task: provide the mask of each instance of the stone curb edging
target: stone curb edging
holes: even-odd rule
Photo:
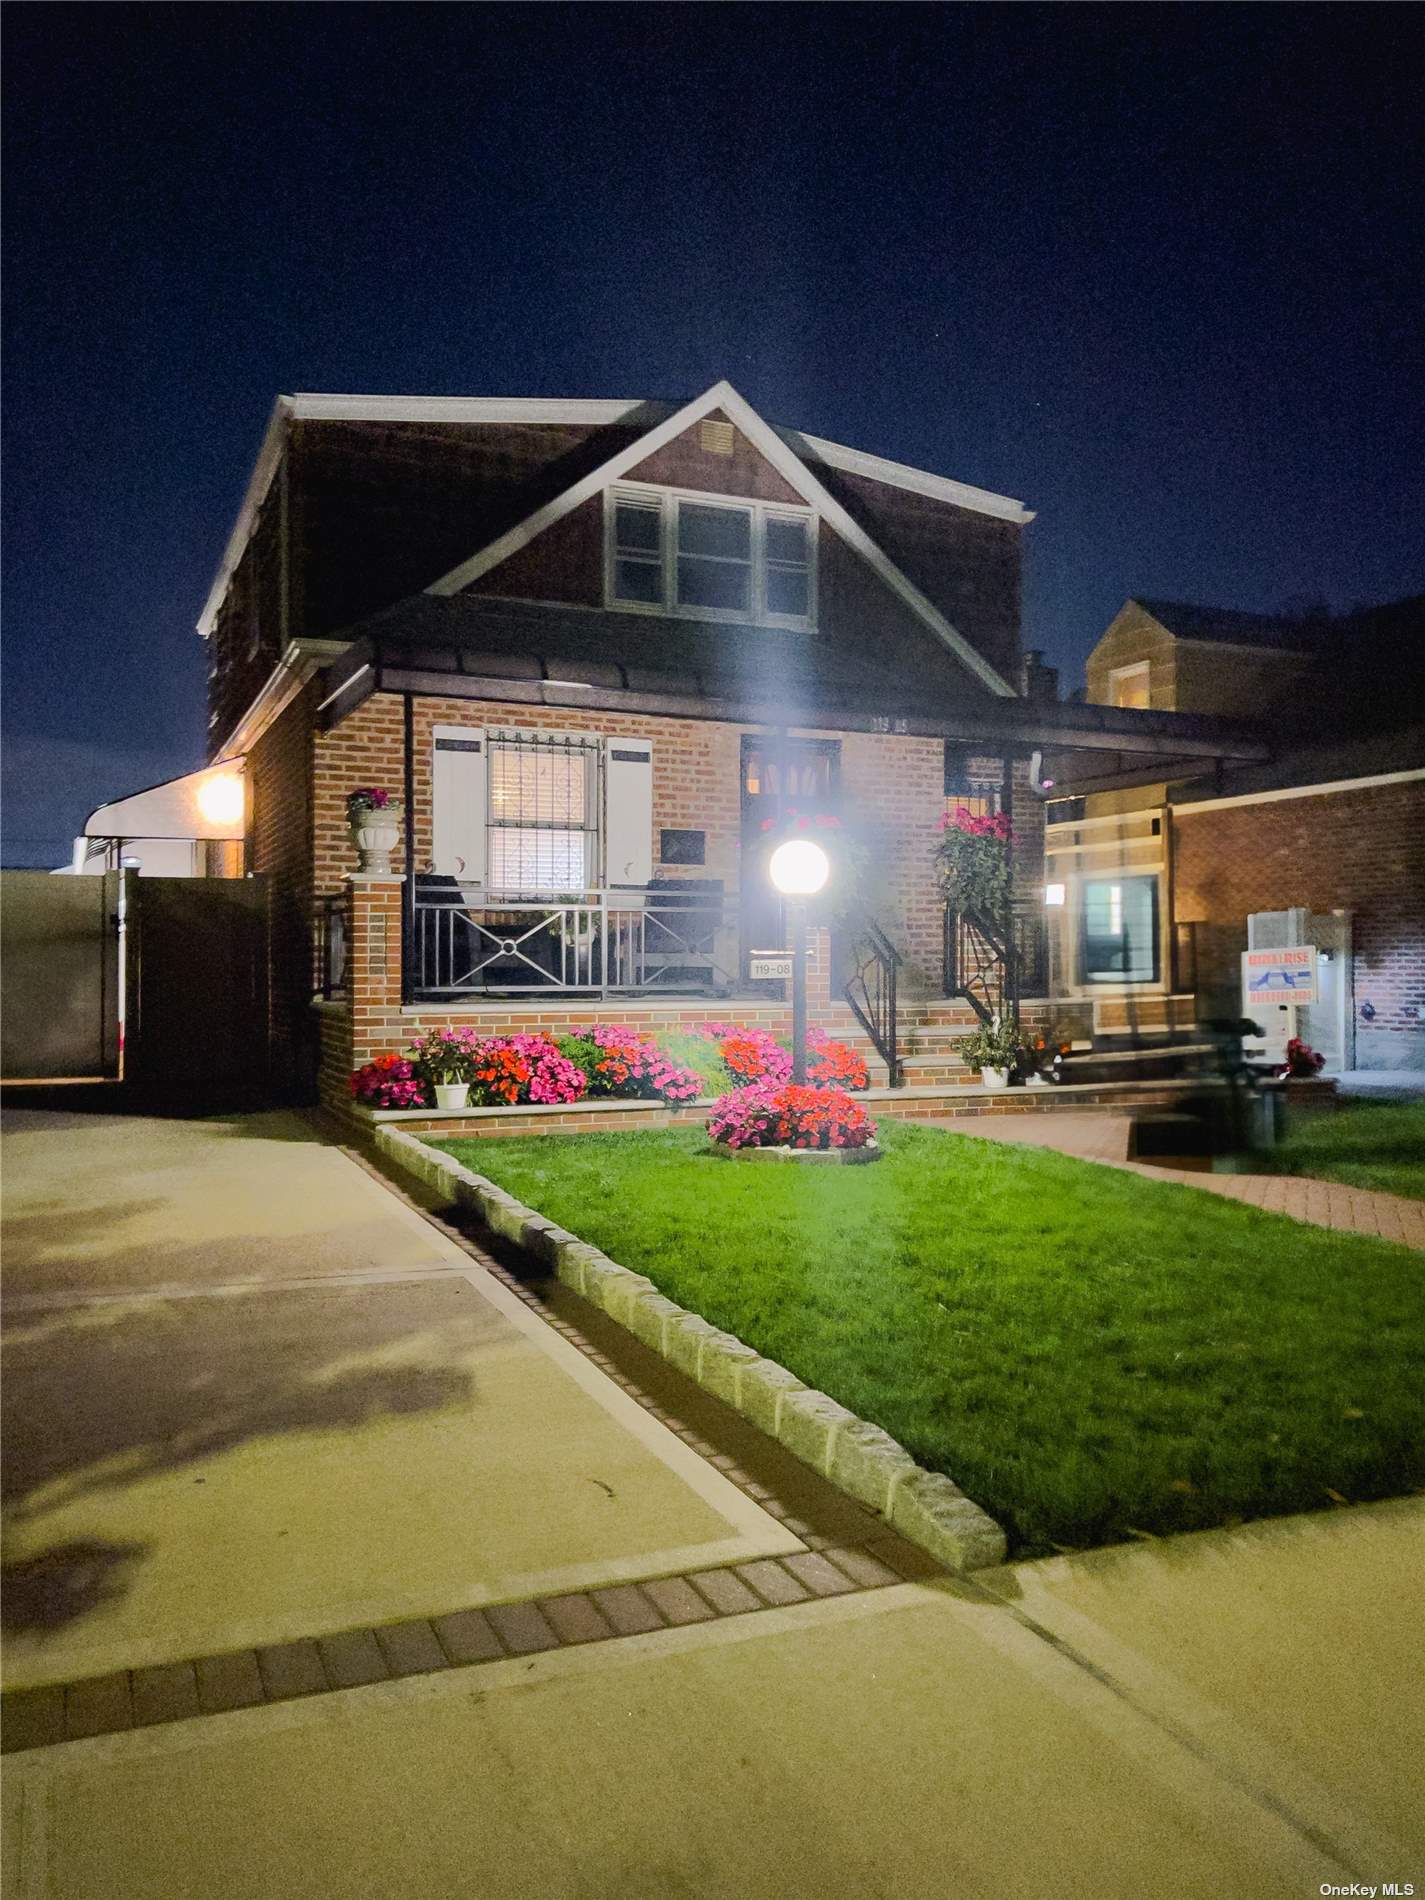
[[[491,1232],[515,1245],[713,1395],[721,1399],[850,1496],[880,1512],[892,1527],[958,1575],[1002,1563],[1007,1552],[1004,1529],[947,1477],[921,1468],[889,1434],[806,1385],[788,1370],[661,1295],[651,1280],[616,1263],[600,1250],[523,1205],[496,1184],[407,1132],[385,1123],[374,1130],[378,1151],[434,1192],[477,1215]]]

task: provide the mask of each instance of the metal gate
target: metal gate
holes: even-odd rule
[[[265,1092],[268,1079],[268,999],[267,884],[265,879],[132,878],[125,916],[126,1008],[124,1028],[124,1080],[138,1092],[215,1105]]]
[[[119,1075],[119,1002],[118,912],[122,873],[59,877],[40,871],[0,872],[0,968],[3,972],[3,1009],[0,1013],[0,1076],[7,1082],[69,1082],[113,1080]]]
[[[268,939],[266,879],[143,878],[131,872],[71,877],[9,871],[3,874],[3,1078],[7,1082],[120,1081],[126,1095],[202,1108],[261,1098],[269,1089]]]

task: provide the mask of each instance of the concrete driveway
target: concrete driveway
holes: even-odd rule
[[[653,1420],[465,1253],[294,1115],[193,1122],[16,1115],[5,1126],[6,1294],[3,1352],[6,1687],[58,1682],[244,1647],[801,1548],[795,1536]]]
[[[19,1117],[4,1141],[7,1206],[18,1235],[6,1322],[9,1562],[22,1581],[8,1657],[14,1681],[45,1683],[153,1657],[560,1589],[566,1604],[644,1609],[598,1641],[518,1631],[479,1662],[274,1701],[31,1749],[5,1759],[4,1891],[27,1900],[258,1900],[258,1896],[662,1900],[721,1895],[879,1900],[1167,1893],[1251,1900],[1425,1876],[1424,1501],[1415,1499],[945,1578],[853,1590],[827,1568],[866,1517],[614,1329],[587,1321],[592,1360],[451,1240],[294,1118],[179,1124]],[[719,1612],[671,1573],[730,1554],[764,1593]],[[44,1576],[47,1551],[106,1550]],[[563,1325],[580,1304],[559,1293],[550,1318]]]

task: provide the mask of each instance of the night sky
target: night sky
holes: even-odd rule
[[[5,863],[57,864],[90,806],[203,761],[205,649],[193,630],[277,391],[687,398],[725,376],[768,418],[1022,498],[1040,514],[1029,533],[1025,639],[1078,679],[1087,650],[1130,592],[1269,610],[1309,596],[1341,609],[1425,586],[1424,403],[1425,10],[1415,5],[1072,6],[762,5],[9,6],[5,51]]]

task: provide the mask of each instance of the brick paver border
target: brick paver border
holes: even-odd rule
[[[940,1566],[907,1541],[888,1531],[857,1545],[824,1545],[818,1550],[567,1594],[474,1608],[173,1663],[114,1672],[104,1677],[6,1692],[0,1699],[0,1744],[6,1754],[418,1675],[613,1640],[941,1575]]]

